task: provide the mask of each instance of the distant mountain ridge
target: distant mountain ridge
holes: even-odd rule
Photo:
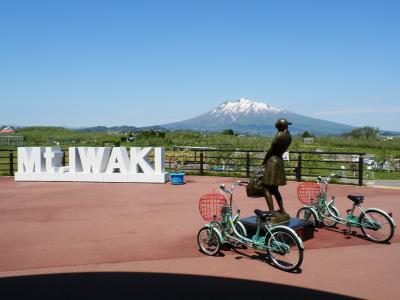
[[[219,132],[225,129],[231,129],[238,133],[249,134],[271,135],[276,132],[274,125],[277,119],[281,118],[285,118],[294,123],[289,128],[292,134],[300,134],[306,131],[319,136],[330,135],[339,135],[352,131],[358,127],[354,126],[323,120],[302,115],[261,102],[252,101],[244,98],[236,100],[223,102],[222,104],[208,112],[187,120],[160,125],[141,127],[130,126],[126,125],[109,127],[103,126],[99,126],[83,128],[76,128],[71,130],[91,132],[101,132],[108,133],[113,132],[146,131],[150,130],[161,131],[186,131]],[[400,132],[386,130],[379,133],[385,136],[395,136],[400,135]]]
[[[273,126],[278,118],[285,118],[294,124],[290,126],[290,131],[295,134],[307,131],[317,135],[339,135],[357,128],[352,126],[305,116],[282,109],[274,107],[265,103],[253,101],[243,98],[233,101],[227,101],[223,103],[216,108],[202,115],[183,121],[160,125],[162,127],[171,130],[219,131],[226,129],[232,129],[237,132],[249,134],[271,134],[277,131]]]

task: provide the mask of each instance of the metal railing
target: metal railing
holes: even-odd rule
[[[17,150],[15,149],[0,149],[0,175],[3,175],[14,176],[14,172],[17,168]]]
[[[363,158],[366,153],[356,152],[338,152],[306,151],[290,151],[289,160],[285,162],[285,171],[286,175],[292,177],[298,181],[319,176],[325,176],[331,173],[335,173],[346,179],[355,180],[360,186],[363,185]],[[179,169],[192,174],[205,175],[213,175],[217,174],[231,176],[241,176],[250,177],[252,173],[259,168],[264,158],[265,151],[261,150],[254,150],[232,149],[228,150],[190,147],[186,147],[189,154],[184,163]],[[17,150],[0,149],[0,175],[6,175],[13,176],[17,166]],[[165,165],[166,169],[170,171],[174,169],[174,162],[166,160]],[[63,165],[68,165],[68,150],[63,150],[64,154],[63,161]],[[167,149],[167,151],[175,151],[180,149],[180,146],[173,149]],[[356,155],[357,159],[353,159]]]
[[[345,179],[357,180],[358,185],[363,185],[364,160],[363,157],[367,154],[360,152],[334,152],[312,151],[291,151],[289,155],[289,160],[285,162],[285,173],[289,176],[293,176],[298,182],[310,177],[326,176],[334,173]],[[192,172],[196,171],[201,175],[205,175],[216,172],[238,174],[246,177],[250,177],[252,172],[258,170],[260,167],[265,155],[265,151],[261,150],[248,150],[238,149],[232,150],[210,149],[205,149],[197,150],[194,148],[193,160],[187,160],[184,166],[179,170]],[[177,147],[174,149],[179,149],[182,147]]]

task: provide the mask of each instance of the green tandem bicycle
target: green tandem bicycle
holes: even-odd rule
[[[328,185],[332,178],[337,175],[332,174],[323,180],[319,176],[315,182],[304,182],[299,185],[297,191],[299,199],[302,203],[306,205],[299,209],[297,213],[297,218],[311,221],[316,227],[323,226],[330,228],[334,227],[339,223],[347,226],[346,234],[352,234],[352,228],[360,228],[365,237],[371,241],[379,243],[386,243],[390,241],[393,236],[396,225],[394,220],[390,214],[378,208],[365,208],[361,206],[364,200],[364,196],[360,195],[347,195],[348,199],[353,203],[351,208],[346,211],[347,215],[344,218],[340,216],[339,211],[335,206],[335,197],[328,198]],[[356,207],[360,210],[360,215],[355,215]]]
[[[240,220],[240,211],[239,209],[233,217],[232,210],[233,193],[236,185],[245,186],[246,182],[237,181],[229,189],[222,185],[220,187],[220,193],[207,194],[201,197],[199,204],[199,209],[202,216],[209,223],[200,229],[197,236],[197,240],[199,248],[204,254],[212,256],[218,254],[222,246],[227,244],[234,247],[244,246],[252,248],[260,251],[267,256],[274,266],[285,271],[292,271],[296,270],[302,265],[304,246],[302,241],[292,228],[279,224],[273,225],[268,223],[268,219],[272,216],[272,213],[263,211],[257,209],[253,212],[257,215],[257,228],[256,232],[251,238],[247,237],[247,232],[245,227]],[[225,194],[229,195],[229,204],[226,198]]]

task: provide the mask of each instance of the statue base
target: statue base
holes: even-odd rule
[[[309,240],[314,238],[314,227],[312,222],[306,220],[302,220],[295,218],[290,218],[289,220],[278,223],[271,224],[272,226],[277,225],[284,225],[289,227],[294,230],[303,241]],[[246,228],[247,232],[247,237],[251,237],[255,234],[257,229],[256,216],[252,216],[250,217],[244,218],[240,220]],[[261,227],[261,234],[266,234],[266,231]]]
[[[274,214],[273,215],[268,221],[269,224],[278,224],[289,221],[290,219],[290,215],[286,213],[283,213],[276,211],[272,213]]]

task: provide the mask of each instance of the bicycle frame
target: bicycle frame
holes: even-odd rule
[[[339,223],[347,226],[350,231],[351,226],[352,227],[361,228],[362,224],[360,221],[360,216],[365,214],[367,218],[371,227],[371,229],[379,229],[380,225],[379,223],[369,217],[369,215],[365,212],[369,211],[360,205],[353,203],[353,205],[351,209],[347,210],[348,214],[345,218],[340,217],[333,214],[329,206],[329,204],[333,202],[333,200],[328,203],[327,205],[325,201],[325,206],[329,214],[329,217],[325,216],[325,218],[332,218],[330,219]],[[380,209],[376,208],[373,208],[373,209],[382,213],[383,214],[387,215],[393,222],[395,227],[396,227],[395,221],[384,211]],[[361,212],[359,216],[354,215],[354,213],[356,206],[360,211]]]
[[[349,231],[353,227],[359,228],[362,226],[359,216],[354,215],[355,208],[358,207],[361,213],[360,216],[365,215],[367,216],[369,222],[373,228],[379,229],[380,224],[371,219],[366,212],[371,209],[376,210],[380,212],[385,215],[392,220],[395,227],[396,225],[394,219],[388,214],[384,211],[380,209],[376,208],[371,208],[365,209],[359,204],[353,203],[352,208],[345,211],[349,214],[344,218],[340,217],[338,210],[334,206],[335,197],[333,195],[331,200],[327,203],[327,192],[328,184],[331,178],[335,174],[330,174],[326,180],[322,181],[320,177],[317,180],[318,184],[325,183],[325,189],[318,193],[316,203],[312,203],[306,207],[313,211],[315,216],[317,216],[318,222],[322,222],[324,218],[328,218],[328,219],[347,226]],[[337,215],[332,211],[332,206],[336,209]],[[324,210],[328,212],[329,216],[323,215]]]
[[[216,194],[207,194],[199,200],[199,207],[202,217],[210,223],[203,226],[198,232],[197,237],[197,241],[200,251],[207,255],[212,256],[216,255],[222,248],[224,244],[235,248],[241,245],[258,250],[263,253],[262,260],[264,260],[264,255],[268,257],[270,262],[276,267],[281,270],[288,271],[293,271],[299,268],[303,261],[304,255],[304,244],[294,230],[281,224],[274,226],[268,223],[268,218],[272,216],[272,213],[255,210],[257,227],[256,233],[251,237],[247,235],[246,229],[240,219],[240,209],[234,216],[232,212],[233,192],[236,185],[246,185],[247,183],[238,181],[227,190],[224,185],[219,186],[222,194],[229,194],[229,203],[227,203],[226,198]]]
[[[229,190],[222,186],[220,188],[223,193],[227,193],[230,195],[229,206],[225,206],[221,208],[222,221],[220,222],[214,220],[209,223],[207,227],[209,227],[216,232],[221,241],[226,242],[230,239],[255,249],[264,250],[269,250],[281,252],[285,252],[289,251],[289,247],[285,244],[277,241],[272,233],[272,229],[284,228],[292,232],[299,242],[302,249],[304,249],[303,243],[294,230],[284,225],[278,225],[271,227],[268,223],[262,222],[260,219],[257,223],[257,229],[255,234],[251,239],[239,233],[235,225],[239,222],[240,210],[237,210],[236,216],[232,217],[232,211],[233,191],[236,185],[240,185],[240,182],[235,182]],[[271,248],[265,244],[265,237],[271,234],[273,241]],[[264,236],[260,235],[262,227],[268,233]],[[233,234],[229,234],[232,228]],[[218,229],[221,228],[221,231]]]

